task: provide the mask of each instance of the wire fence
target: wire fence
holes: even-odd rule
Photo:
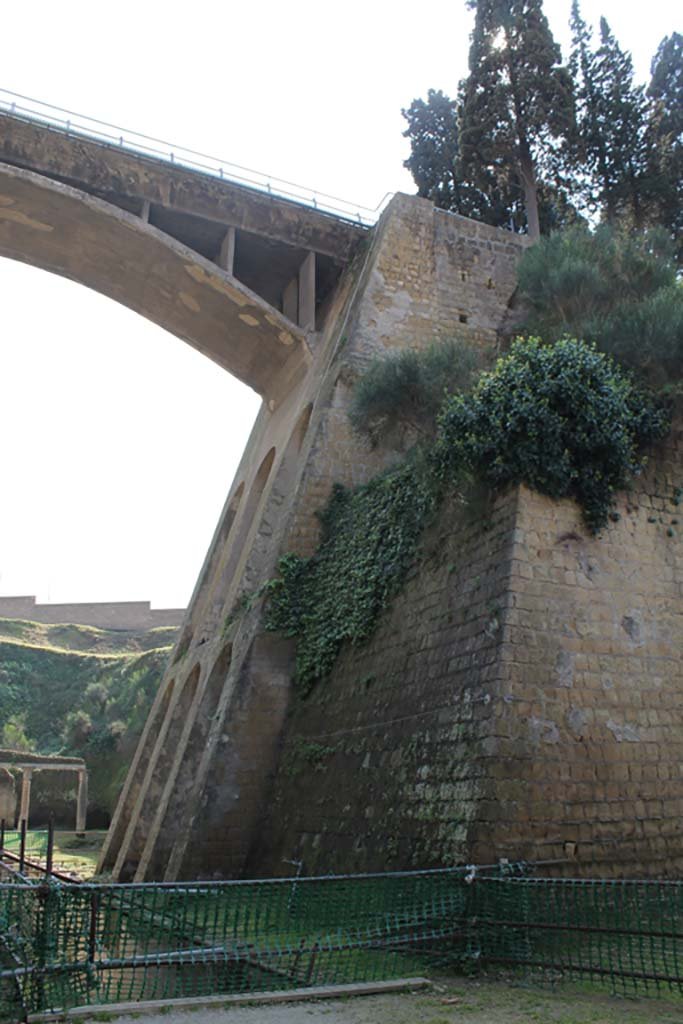
[[[25,96],[0,89],[0,112],[21,120],[39,124],[49,130],[90,140],[106,146],[128,151],[142,157],[181,166],[197,173],[229,181],[292,201],[310,206],[337,217],[353,221],[366,227],[374,225],[391,195],[387,193],[374,209],[224,160],[114,125]]]
[[[424,974],[437,967],[473,968],[499,965],[609,983],[613,989],[630,992],[683,991],[683,883],[541,879],[462,869],[440,871],[241,882],[125,885],[33,883],[0,885],[0,1020],[20,1020],[30,1013],[62,1011],[70,1007],[235,993],[256,993],[338,983],[365,982]]]
[[[45,860],[48,844],[48,830],[27,830],[24,851],[26,858],[33,860]],[[0,844],[3,849],[12,853],[18,855],[21,849],[21,830],[4,830],[2,843]]]

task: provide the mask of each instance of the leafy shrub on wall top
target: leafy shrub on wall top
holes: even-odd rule
[[[471,396],[454,396],[446,402],[439,421],[439,438],[433,454],[438,473],[455,479],[466,470],[495,490],[521,483],[554,498],[573,497],[581,506],[586,524],[593,533],[605,526],[617,490],[623,489],[644,464],[643,448],[667,435],[670,417],[664,408],[609,357],[581,341],[566,339],[549,346],[534,338],[516,341],[507,356],[499,360],[492,372],[482,375]]]
[[[526,326],[531,334],[540,335],[547,343],[564,336],[572,336],[595,342],[599,348],[644,374],[656,384],[667,383],[683,374],[683,288],[678,279],[671,239],[660,229],[636,235],[602,224],[594,231],[581,225],[546,237],[525,252],[518,269],[520,295],[528,309]]]
[[[353,390],[349,411],[349,419],[355,431],[375,446],[379,444],[401,448],[406,434],[413,439],[433,438],[439,412],[448,393],[469,391],[483,365],[483,354],[461,339],[451,339],[434,343],[423,351],[403,350],[375,360],[357,382]]]

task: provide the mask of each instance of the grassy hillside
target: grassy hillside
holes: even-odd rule
[[[51,754],[58,753],[85,757],[90,773],[90,801],[93,821],[103,825],[113,809],[177,631],[165,628],[141,632],[110,631],[75,625],[48,625],[18,620],[0,619],[0,745]],[[72,815],[73,795],[66,775],[36,775],[33,818],[37,824],[48,804],[54,807],[60,817]]]

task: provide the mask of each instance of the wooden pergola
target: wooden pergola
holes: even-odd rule
[[[0,769],[4,768],[12,772],[21,771],[21,795],[20,799],[19,822],[25,821],[28,828],[32,779],[35,772],[50,771],[68,771],[77,772],[78,778],[76,817],[76,832],[84,832],[86,827],[88,787],[88,776],[85,762],[80,758],[30,754],[24,752],[0,749]]]

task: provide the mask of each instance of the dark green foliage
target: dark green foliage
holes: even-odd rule
[[[646,142],[647,106],[643,88],[633,84],[633,67],[630,54],[621,50],[606,21],[603,17],[600,23],[601,44],[595,55],[595,83],[596,93],[591,132],[587,137],[587,150],[588,166],[595,171],[598,205],[603,209],[608,220],[613,220],[617,215],[627,216],[635,227],[642,227],[647,221],[647,146]],[[595,154],[597,150],[602,150],[601,165],[596,166]]]
[[[463,86],[463,103],[460,129],[461,173],[485,192],[492,182],[517,182],[523,194],[529,234],[536,239],[540,231],[537,190],[539,176],[552,180],[555,149],[571,130],[573,122],[573,106],[571,82],[566,69],[561,66],[561,55],[542,10],[541,0],[468,0],[476,13],[469,60],[470,74]]]
[[[470,76],[460,83],[457,101],[433,90],[403,111],[412,152],[405,164],[415,179],[419,195],[429,198],[439,207],[518,232],[527,229],[533,238],[597,214],[604,220],[638,229],[661,225],[676,244],[678,262],[683,261],[683,36],[675,32],[663,40],[651,65],[651,81],[647,90],[635,84],[631,54],[622,50],[603,17],[597,47],[576,0],[572,4],[572,49],[568,70],[560,66],[560,54],[543,13],[541,0],[466,0],[476,13],[470,56]]]
[[[323,537],[317,553],[310,560],[287,554],[279,563],[280,577],[275,587],[271,588],[267,617],[267,627],[298,638],[296,661],[296,680],[303,694],[329,672],[343,643],[359,644],[370,635],[378,615],[400,586],[413,560],[421,533],[437,505],[436,482],[423,463],[413,459],[355,491],[349,491],[337,486],[323,515]]]
[[[582,226],[546,237],[525,253],[519,267],[519,291],[530,310],[527,321],[528,331],[551,342],[567,334],[595,342],[600,348],[647,375],[654,384],[666,383],[679,377],[683,368],[683,291],[676,277],[676,267],[669,240],[662,230],[635,235],[603,225],[593,232]]]
[[[478,185],[463,175],[460,159],[458,123],[463,100],[453,101],[441,91],[429,90],[427,100],[415,99],[407,110],[401,111],[409,124],[404,134],[411,142],[411,156],[403,163],[413,176],[420,196],[431,199],[437,207],[495,226],[523,233],[526,223],[523,194],[516,176],[501,170],[477,176]],[[565,190],[543,182],[538,182],[538,200],[541,231],[545,233],[575,221],[578,215]]]
[[[606,525],[616,491],[625,487],[632,475],[639,472],[643,464],[642,448],[665,436],[669,427],[669,415],[608,357],[582,342],[566,339],[549,346],[534,338],[515,342],[507,356],[499,360],[493,372],[482,375],[471,396],[454,396],[447,402],[440,420],[440,435],[434,458],[440,474],[448,480],[468,471],[496,491],[509,485],[524,483],[542,493],[555,498],[572,497],[581,505],[587,526],[595,533]]]
[[[85,757],[91,776],[91,803],[101,811],[111,813],[168,658],[169,648],[153,649],[143,654],[102,657],[0,640],[0,723],[24,734],[33,751]],[[3,632],[8,634],[7,624],[3,623]]]
[[[676,242],[678,261],[683,264],[683,36],[676,32],[662,40],[651,66],[651,80],[648,92],[652,105],[648,132],[649,150],[648,183],[651,219],[666,228]]]
[[[417,186],[419,196],[432,200],[437,207],[497,226],[520,228],[524,222],[520,192],[516,182],[507,183],[493,175],[489,176],[483,189],[460,175],[457,170],[460,158],[458,116],[458,101],[452,100],[441,91],[429,90],[426,100],[414,99],[410,107],[401,111],[409,126],[403,133],[411,142],[411,155],[403,164],[410,171]]]
[[[403,164],[410,171],[418,188],[418,195],[432,200],[439,208],[461,212],[461,199],[459,193],[459,183],[455,175],[455,158],[458,148],[457,103],[440,91],[429,89],[426,102],[415,98],[409,108],[401,111],[409,126],[402,134],[411,141],[411,155]]]
[[[482,353],[463,341],[447,341],[433,344],[424,351],[406,350],[394,353],[383,359],[376,359],[355,386],[350,405],[349,418],[355,430],[370,440],[373,445],[380,443],[390,446],[399,446],[406,431],[414,438],[432,437],[435,433],[437,415],[448,392],[469,390],[483,364]]]
[[[683,36],[679,33],[675,32],[663,39],[651,64],[651,80],[648,90],[648,95],[660,108],[660,126],[663,133],[673,142],[680,144],[683,140]]]
[[[683,181],[683,141],[681,137],[683,100],[683,39],[677,32],[663,40],[652,63],[652,78],[648,89],[635,85],[631,56],[620,48],[605,19],[601,19],[599,48],[593,49],[592,34],[581,16],[578,0],[572,0],[572,26],[573,40],[570,67],[574,84],[577,113],[577,127],[565,155],[576,202],[592,213],[597,212],[610,223],[620,222],[636,229],[658,225],[664,227],[674,240],[678,238],[679,261],[682,255],[681,244]]]

